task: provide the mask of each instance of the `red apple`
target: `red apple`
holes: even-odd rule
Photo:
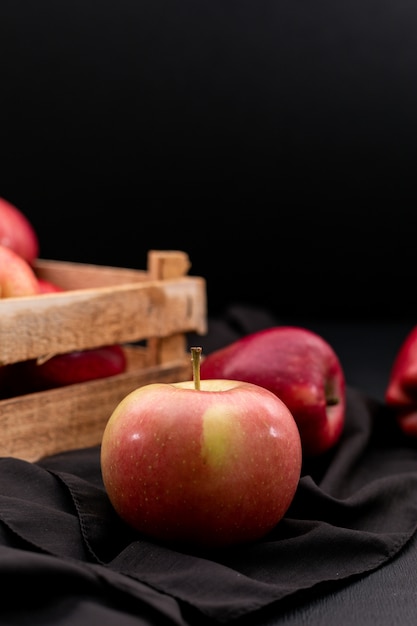
[[[36,359],[21,362],[16,383],[15,393],[19,394],[44,390],[108,377],[123,373],[126,369],[127,363],[126,355],[122,346],[117,344],[101,347],[76,351],[55,355],[45,361],[38,363]]]
[[[255,541],[262,538],[282,519],[294,497],[300,477],[302,457],[300,437],[294,419],[286,405],[265,388],[239,381],[225,380],[203,380],[197,389],[193,381],[148,384],[133,391],[122,400],[111,415],[103,434],[101,449],[101,471],[106,491],[115,510],[126,523],[141,533],[160,541],[188,547],[210,548]]]
[[[0,244],[10,248],[30,264],[37,258],[39,251],[39,242],[37,234],[33,226],[23,212],[14,205],[3,198],[0,198]]]
[[[0,298],[27,296],[35,295],[39,293],[39,289],[38,280],[30,264],[22,257],[9,247],[0,244]]]
[[[404,433],[412,437],[417,437],[417,325],[408,334],[401,345],[394,359],[389,376],[387,386],[385,392],[385,401],[387,405],[393,408],[399,426]]]
[[[338,441],[344,428],[346,405],[344,372],[335,351],[323,338],[308,329],[292,326],[277,326],[258,331],[245,336],[209,354],[201,364],[201,379],[224,378],[242,380],[263,386],[275,394],[286,404],[293,415],[299,429],[304,455],[309,456],[318,455],[332,448]]]

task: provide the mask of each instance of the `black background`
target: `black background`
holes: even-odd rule
[[[0,194],[24,210],[38,231],[42,257],[144,268],[149,248],[187,250],[194,274],[207,277],[209,312],[215,316],[234,303],[264,307],[284,319],[397,320],[416,318],[415,243],[417,116],[417,7],[407,0],[295,1],[208,0],[102,1],[3,0],[0,7],[0,119],[1,129]]]

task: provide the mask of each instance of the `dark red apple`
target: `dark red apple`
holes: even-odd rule
[[[123,373],[126,369],[127,363],[126,355],[122,346],[117,344],[96,348],[82,350],[56,355],[38,364],[36,359],[27,361],[21,364],[18,384],[28,392],[40,391],[112,376]]]
[[[388,406],[392,407],[395,413],[397,421],[402,431],[407,435],[413,437],[417,437],[417,325],[408,334],[399,348],[392,365],[385,393],[385,401]]]
[[[344,372],[339,359],[332,347],[320,336],[308,329],[292,326],[277,326],[252,333],[241,338],[228,345],[209,354],[201,364],[201,379],[225,378],[245,381],[260,385],[273,392],[288,406],[299,428],[304,455],[318,455],[333,447],[338,441],[344,428],[346,404],[345,379]]]

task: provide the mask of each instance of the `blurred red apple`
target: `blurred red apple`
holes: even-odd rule
[[[417,325],[408,334],[399,348],[392,365],[385,393],[385,401],[387,405],[393,408],[399,425],[402,431],[407,435],[413,437],[417,437]]]
[[[39,253],[39,242],[37,234],[33,226],[23,212],[14,205],[3,198],[0,198],[0,244],[11,249],[32,265]]]
[[[38,280],[30,264],[22,257],[9,247],[0,244],[0,298],[4,298],[26,296],[31,296],[39,293],[39,289]]]
[[[298,426],[305,455],[318,455],[332,448],[338,441],[344,428],[346,404],[344,371],[334,350],[322,337],[305,328],[289,326],[277,326],[252,333],[241,338],[228,345],[209,354],[201,364],[201,379],[225,378],[245,381],[260,385],[273,392],[288,406]]]
[[[45,361],[38,363],[36,359],[29,360],[22,363],[19,370],[16,392],[18,394],[45,390],[112,376],[122,373],[126,370],[127,362],[125,351],[122,346],[116,344],[102,347],[69,352],[53,356]]]
[[[157,540],[187,546],[209,548],[254,541],[262,538],[282,519],[294,497],[300,477],[302,457],[299,433],[293,417],[285,404],[265,388],[245,382],[225,380],[203,380],[197,390],[194,381],[148,384],[128,394],[115,409],[105,428],[101,448],[101,471],[106,491],[115,510],[124,521],[138,531]]]

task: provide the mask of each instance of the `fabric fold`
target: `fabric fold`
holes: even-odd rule
[[[171,599],[186,609],[220,623],[230,622],[294,596],[301,599],[315,588],[336,586],[376,569],[393,558],[414,535],[417,527],[417,448],[398,432],[385,408],[354,389],[348,389],[347,400],[346,426],[340,443],[322,458],[306,460],[296,495],[285,517],[263,540],[250,544],[212,551],[186,551],[150,540],[127,527],[112,509],[101,480],[99,447],[72,451],[44,459],[34,464],[11,458],[0,459],[0,543],[16,550],[18,560],[26,552],[42,552],[56,557],[69,567],[76,563],[105,573],[106,583],[120,589],[122,580],[136,602],[144,588]]]

